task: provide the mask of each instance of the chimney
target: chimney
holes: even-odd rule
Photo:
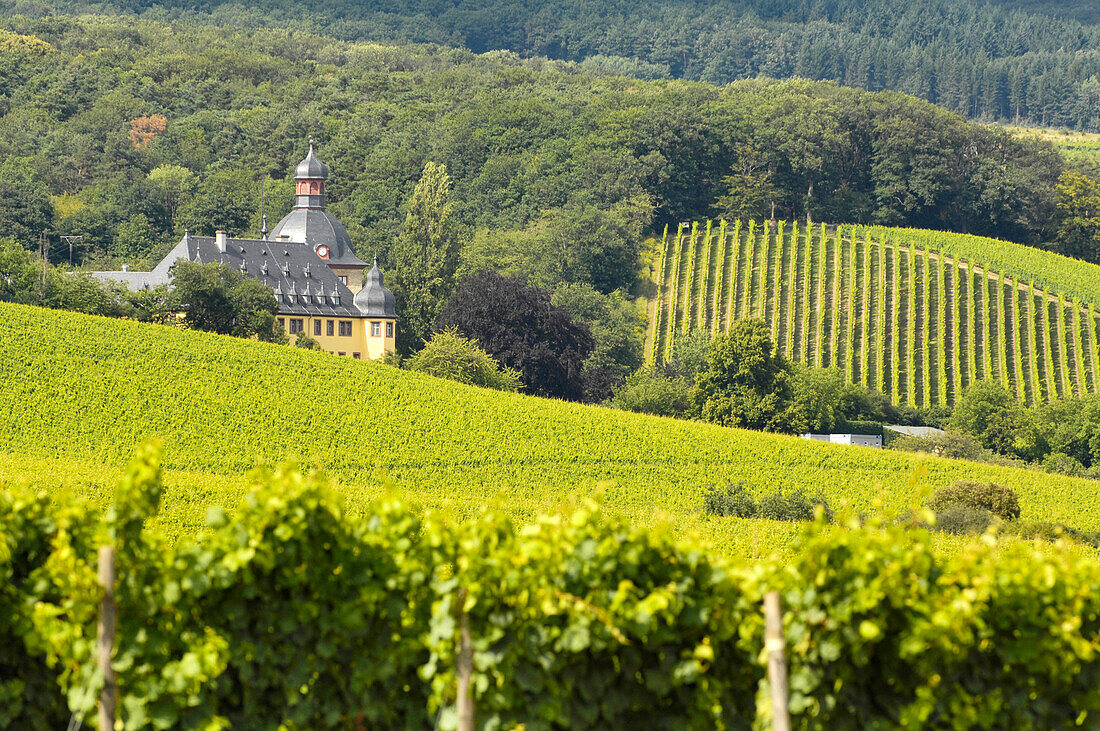
[[[217,230],[215,233],[215,242],[219,252],[224,253],[227,251],[228,239],[226,231],[222,230]]]
[[[122,272],[126,273],[130,271],[130,266],[127,264],[123,264],[122,267]]]

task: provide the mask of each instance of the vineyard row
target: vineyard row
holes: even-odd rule
[[[1096,393],[1100,367],[1098,314],[1092,306],[967,261],[857,227],[806,227],[781,222],[773,229],[769,223],[707,223],[664,235],[658,269],[658,303],[650,332],[650,362],[668,362],[677,336],[696,328],[715,334],[727,331],[735,320],[761,317],[769,326],[778,348],[793,360],[817,367],[837,367],[853,382],[883,391],[895,402],[924,407],[953,403],[970,382],[997,379],[1022,401],[1031,404]]]

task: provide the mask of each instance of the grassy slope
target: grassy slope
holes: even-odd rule
[[[706,485],[744,479],[755,492],[803,487],[861,510],[880,504],[891,513],[907,509],[917,491],[965,477],[996,480],[1019,490],[1026,517],[1064,521],[1084,529],[1100,529],[1100,495],[1092,482],[1032,472],[943,460],[921,460],[924,479],[914,478],[915,459],[906,455],[805,442],[801,440],[481,390],[365,362],[177,329],[0,303],[0,483],[26,482],[65,494],[84,494],[102,501],[137,440],[156,434],[165,440],[168,491],[163,521],[180,533],[199,527],[209,504],[235,505],[248,484],[245,474],[255,463],[292,457],[327,470],[355,508],[382,489],[383,479],[427,505],[451,506],[463,514],[498,497],[518,516],[555,508],[603,487],[609,506],[648,522],[658,510],[737,552],[765,552],[791,535],[791,527],[762,521],[714,521],[697,516]]]

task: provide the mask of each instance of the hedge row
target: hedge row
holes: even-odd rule
[[[796,728],[1100,728],[1100,561],[1064,558],[982,541],[948,559],[933,552],[928,533],[897,524],[808,529],[796,560],[731,564],[659,528],[635,528],[591,505],[562,518],[544,517],[522,529],[492,509],[466,523],[418,512],[398,498],[385,498],[361,515],[346,514],[322,478],[289,468],[257,474],[257,486],[232,517],[213,508],[203,537],[171,546],[149,526],[161,493],[159,451],[150,444],[141,449],[106,516],[11,489],[0,491],[0,728],[57,728],[75,712],[94,725],[92,707],[102,679],[94,670],[93,649],[99,590],[95,576],[96,546],[109,542],[116,546],[118,630],[114,660],[124,728],[447,728],[455,726],[456,657],[461,625],[467,623],[474,651],[473,693],[480,728],[745,728],[766,719],[761,601],[769,587],[782,591],[789,658],[792,717]]]

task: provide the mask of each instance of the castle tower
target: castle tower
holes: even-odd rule
[[[308,154],[295,168],[296,199],[294,209],[278,223],[270,233],[270,240],[303,243],[311,246],[318,257],[324,260],[346,286],[354,293],[361,289],[363,276],[367,264],[356,256],[352,248],[349,234],[345,228],[326,208],[326,185],[329,178],[329,167],[316,156],[311,140]]]

